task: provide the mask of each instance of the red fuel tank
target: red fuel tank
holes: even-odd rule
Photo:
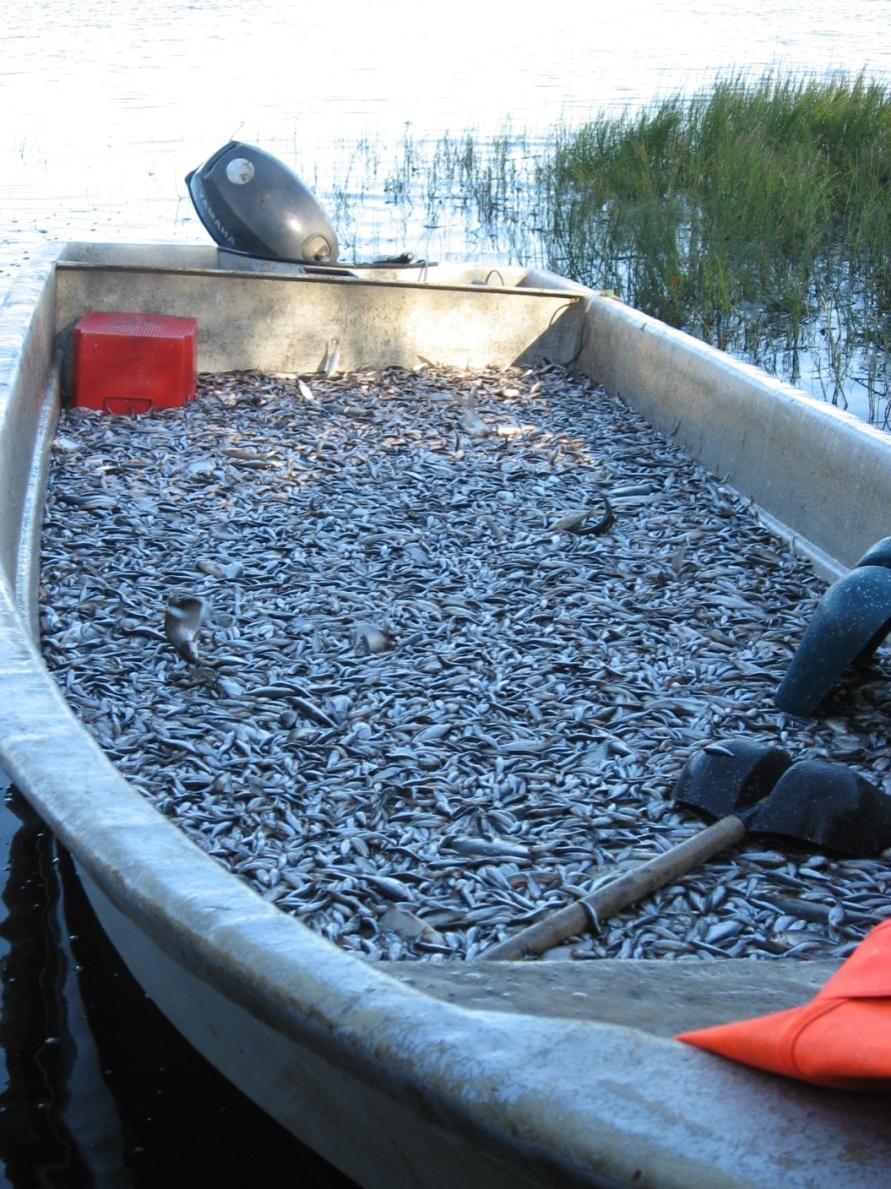
[[[197,324],[195,319],[156,314],[94,311],[81,317],[74,329],[72,402],[75,406],[92,408],[115,414],[145,413],[155,409],[180,406],[194,397],[196,384],[196,340]]]

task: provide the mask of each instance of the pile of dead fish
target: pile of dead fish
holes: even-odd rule
[[[148,417],[115,419],[75,409],[64,413],[55,444],[42,545],[42,647],[67,699],[121,771],[202,847],[264,896],[346,949],[374,958],[475,956],[493,942],[678,841],[703,824],[671,802],[671,789],[690,751],[710,740],[740,734],[850,764],[881,786],[889,776],[891,687],[881,665],[844,694],[837,713],[806,724],[777,713],[772,696],[824,587],[734,496],[615,398],[556,368],[465,373],[426,368],[304,380],[243,374],[203,378],[194,404]],[[887,862],[814,855],[759,840],[740,847],[558,951],[576,957],[840,956],[887,910]],[[165,608],[185,594],[207,613],[177,654],[165,632]]]

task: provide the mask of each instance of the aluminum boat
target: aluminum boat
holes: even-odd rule
[[[457,368],[555,361],[592,378],[626,401],[738,493],[825,578],[838,578],[887,530],[891,499],[891,437],[605,295],[542,271],[453,264],[311,274],[289,265],[248,264],[208,246],[70,244],[60,246],[18,277],[0,311],[0,764],[71,853],[99,921],[146,992],[197,1049],[276,1120],[359,1183],[381,1189],[617,1185],[713,1189],[725,1186],[885,1186],[891,1166],[891,1102],[887,1096],[837,1092],[760,1073],[681,1045],[677,1031],[795,1006],[811,998],[835,968],[834,963],[785,960],[373,963],[352,957],[267,901],[209,857],[127,783],[78,721],[40,657],[37,623],[40,528],[49,455],[60,404],[59,332],[89,310],[144,311],[197,318],[199,371],[314,372],[335,327],[343,370],[416,365],[418,358]]]

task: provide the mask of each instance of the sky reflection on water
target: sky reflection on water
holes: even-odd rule
[[[407,126],[420,142],[474,128],[484,139],[507,125],[536,137],[561,120],[574,125],[600,110],[640,106],[661,95],[702,85],[721,72],[861,70],[891,79],[890,0],[820,0],[752,5],[748,0],[721,3],[628,0],[622,5],[566,0],[533,25],[510,4],[453,0],[446,8],[426,9],[405,0],[382,0],[376,5],[339,0],[315,8],[269,0],[181,4],[174,0],[116,0],[92,11],[64,0],[6,7],[0,45],[0,107],[6,115],[0,130],[0,285],[45,238],[205,240],[186,195],[184,175],[231,137],[259,144],[295,167],[324,201],[340,186],[358,143],[371,138],[384,156],[397,150]],[[399,221],[369,177],[354,176],[354,191],[368,210],[368,253],[392,247]],[[438,241],[439,254],[458,258],[469,251],[460,224]]]

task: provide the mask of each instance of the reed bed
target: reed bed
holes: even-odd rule
[[[865,388],[873,420],[886,420],[889,393],[886,355],[891,305],[891,207],[886,199],[891,171],[891,97],[885,87],[864,78],[782,79],[768,76],[753,85],[740,78],[724,80],[690,98],[675,96],[642,113],[594,121],[579,129],[561,132],[539,182],[547,191],[549,259],[553,266],[589,284],[610,286],[635,305],[714,344],[799,379],[804,366],[816,370],[826,398],[844,405],[849,384]]]
[[[891,411],[888,347],[891,336],[891,94],[884,85],[864,77],[786,78],[767,75],[760,79],[726,78],[691,96],[671,96],[638,113],[602,114],[579,127],[558,127],[542,138],[506,127],[498,137],[485,137],[472,130],[433,141],[416,140],[409,127],[396,151],[365,141],[345,158],[344,174],[330,185],[330,201],[344,231],[345,249],[359,256],[371,232],[384,252],[408,247],[429,258],[470,253],[484,260],[546,266],[596,288],[609,288],[635,306],[791,381],[887,428]],[[363,195],[382,193],[385,205],[370,216]]]

